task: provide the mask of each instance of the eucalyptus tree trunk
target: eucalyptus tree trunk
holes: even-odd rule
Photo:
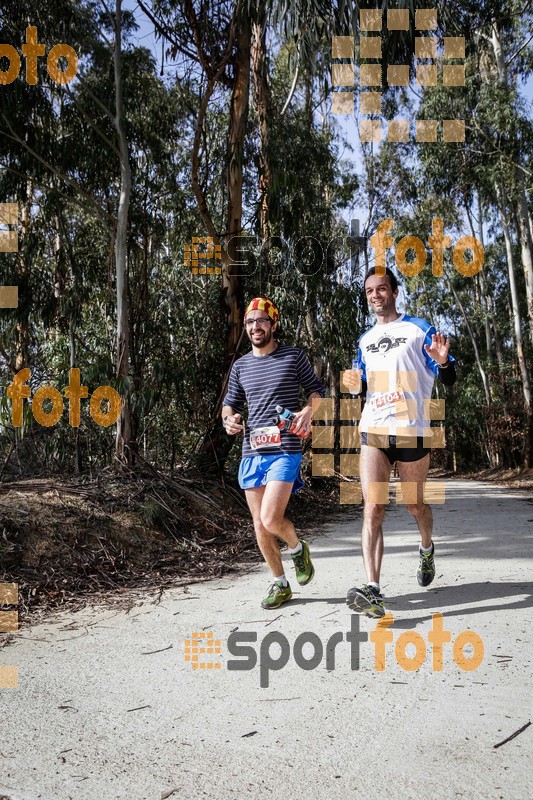
[[[526,455],[525,462],[528,467],[533,466],[533,405],[531,397],[531,387],[530,378],[524,351],[522,333],[522,324],[516,280],[511,235],[506,213],[506,199],[503,187],[499,185],[497,189],[502,228],[505,242],[507,260],[513,324],[517,358],[521,379],[527,418],[526,447]]]
[[[234,239],[242,233],[243,195],[243,153],[249,105],[251,41],[251,24],[248,15],[242,14],[237,31],[235,75],[230,105],[230,114],[228,138],[227,187],[227,212],[228,258],[223,270],[223,286],[227,311],[228,334],[226,340],[224,358],[226,366],[231,362],[241,335],[243,322],[243,292],[239,266],[235,267],[234,262],[238,260]]]
[[[70,357],[69,361],[71,369],[75,368],[76,364],[75,322],[72,311],[69,320],[69,353]],[[74,429],[74,441],[75,445],[74,464],[74,471],[76,475],[79,475],[82,469],[82,456],[80,440],[80,430],[79,426]]]
[[[524,180],[524,172],[517,164],[514,171],[516,190],[515,207],[517,222],[518,235],[521,251],[521,259],[525,278],[529,328],[530,337],[533,345],[533,224],[529,212]],[[491,26],[491,42],[497,67],[498,81],[501,86],[508,87],[509,83],[503,48],[498,24],[495,19]]]
[[[270,91],[268,80],[268,74],[266,44],[266,5],[261,2],[257,2],[257,18],[252,25],[252,38],[251,59],[255,101],[258,119],[259,135],[259,179],[258,183],[259,195],[259,217],[262,245],[269,239],[268,203],[268,195],[271,179],[271,171],[269,155],[269,117],[271,112]]]
[[[241,13],[236,30],[234,66],[234,76],[229,115],[227,169],[227,232],[224,238],[226,245],[222,247],[222,283],[224,316],[226,323],[226,334],[224,348],[222,377],[219,396],[206,431],[197,450],[201,465],[208,469],[221,470],[233,443],[224,433],[219,416],[231,369],[238,352],[243,333],[244,296],[238,252],[238,236],[242,233],[243,195],[243,153],[249,106],[251,47],[251,23],[247,13]]]
[[[26,184],[27,188],[26,200],[21,206],[21,231],[17,256],[19,281],[19,292],[26,291],[30,281],[31,261],[27,256],[28,250],[24,241],[29,235],[31,228],[31,209],[34,198],[33,182],[29,178]],[[29,366],[30,328],[27,313],[23,313],[15,324],[15,341],[16,345],[14,363],[14,373]]]
[[[122,0],[116,0],[114,23],[115,31],[113,56],[115,88],[115,117],[114,122],[118,138],[120,157],[120,193],[118,209],[115,248],[116,285],[117,301],[117,351],[116,372],[118,377],[127,378],[129,371],[129,309],[127,279],[128,219],[131,191],[131,173],[129,161],[129,147],[124,127],[123,106],[123,88],[121,54],[122,34]],[[117,426],[115,454],[118,460],[123,463],[132,461],[132,450],[135,444],[132,433],[131,409],[128,396],[123,399],[121,414]]]
[[[516,205],[516,211],[517,225],[521,249],[521,258],[524,270],[528,311],[529,327],[529,332],[532,345],[533,345],[533,248],[530,224],[531,222],[528,211],[528,207],[526,195],[522,185],[519,191],[519,196]]]
[[[512,242],[511,235],[506,212],[505,194],[501,185],[498,189],[498,197],[501,221],[505,244],[508,270],[510,292],[514,334],[518,364],[522,381],[523,392],[527,411],[529,411],[531,403],[531,388],[529,375],[524,353],[522,333],[522,324],[516,280]]]

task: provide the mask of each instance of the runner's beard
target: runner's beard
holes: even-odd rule
[[[256,348],[262,348],[266,346],[271,342],[272,338],[272,327],[268,330],[261,329],[261,335],[256,337],[255,332],[247,332],[248,337],[252,343]]]

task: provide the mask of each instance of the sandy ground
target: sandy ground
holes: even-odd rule
[[[391,504],[387,514],[382,584],[393,619],[393,643],[386,644],[384,670],[376,670],[374,642],[364,641],[359,644],[359,664],[355,663],[357,644],[345,640],[353,618],[344,601],[346,590],[363,579],[359,546],[360,522],[347,510],[346,520],[326,525],[312,543],[317,575],[309,587],[298,587],[287,564],[295,600],[274,613],[261,610],[259,603],[268,585],[263,567],[244,575],[166,591],[158,604],[151,595],[128,612],[97,608],[62,614],[20,633],[0,654],[0,663],[19,666],[19,689],[1,689],[0,796],[13,800],[158,800],[165,798],[342,798],[366,794],[372,798],[497,798],[522,800],[531,795],[533,726],[499,748],[493,747],[531,720],[531,543],[533,515],[532,493],[467,481],[448,481],[446,505],[434,507],[437,579],[427,591],[417,586],[416,525],[402,507]],[[194,670],[184,656],[184,642],[195,632],[211,633],[220,641],[221,655],[205,654],[206,662],[219,660],[221,668]],[[468,628],[482,640],[484,658],[476,670],[461,670],[454,660],[453,641]],[[419,633],[427,646],[426,659],[417,671],[407,671],[397,661],[398,638],[409,631]],[[453,642],[443,646],[443,671],[434,671],[428,634],[439,611]],[[253,634],[248,660],[228,654],[228,635]],[[327,642],[336,633],[335,669],[326,669]],[[320,646],[324,656],[314,669],[301,669],[302,660],[320,656]],[[362,618],[359,631],[373,633],[377,622]],[[296,638],[306,631],[321,638],[304,644]],[[249,668],[257,655],[255,668],[228,669],[230,660]],[[267,669],[283,657],[287,662],[282,669]],[[476,657],[472,646],[466,645],[464,656]],[[414,644],[404,651],[411,657]]]

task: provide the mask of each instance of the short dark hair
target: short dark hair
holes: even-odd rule
[[[395,275],[390,268],[386,267],[385,270],[385,275],[389,277],[390,282],[392,291],[395,291],[398,287],[398,283],[397,279]],[[376,267],[371,267],[367,272],[364,279],[364,285],[366,284],[366,280],[371,276],[376,274]]]

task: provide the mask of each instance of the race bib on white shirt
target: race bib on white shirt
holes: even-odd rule
[[[397,390],[395,391],[377,393],[373,394],[369,402],[373,414],[382,410],[394,409],[395,413],[406,408],[405,395],[402,390]]]

